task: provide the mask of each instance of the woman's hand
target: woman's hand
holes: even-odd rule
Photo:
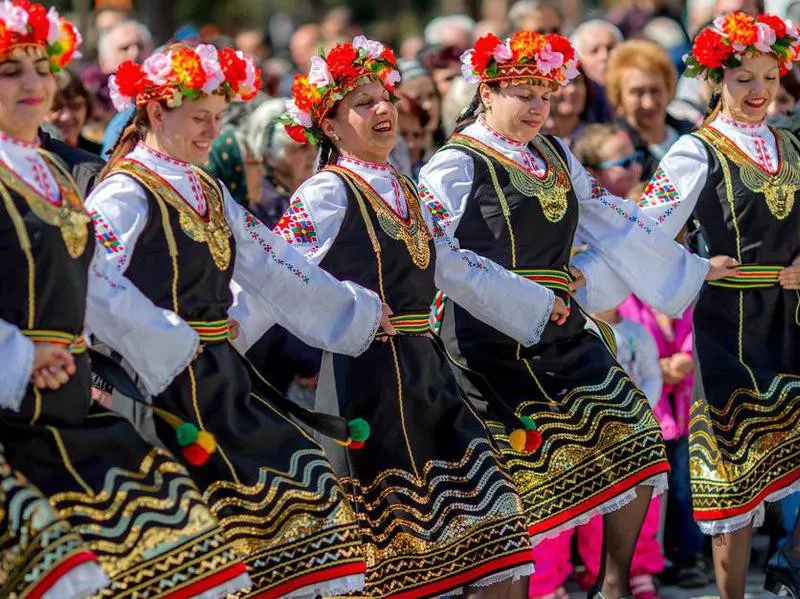
[[[577,268],[573,266],[568,266],[569,270],[573,278],[573,281],[570,285],[571,292],[574,293],[578,289],[586,285],[586,280],[584,274]]]
[[[238,321],[233,318],[229,317],[228,321],[229,333],[229,338],[231,341],[236,340],[240,333],[240,326]]]
[[[778,276],[778,281],[782,288],[788,290],[800,290],[800,255],[793,261],[792,265],[781,270]]]
[[[676,375],[680,375],[681,379],[693,372],[694,366],[693,358],[690,354],[683,352],[677,352],[670,357],[671,368]]]
[[[392,309],[386,304],[382,304],[382,312],[379,331],[375,338],[385,343],[388,339],[388,336],[393,336],[397,334],[397,332],[390,320],[390,317],[393,313]],[[383,335],[379,334],[383,332]]]
[[[50,343],[34,343],[35,351],[31,382],[36,388],[56,390],[68,382],[70,377],[77,372],[73,356],[64,348]]]
[[[740,264],[735,259],[728,256],[715,256],[708,260],[708,273],[706,276],[706,281],[718,281],[727,277],[734,277],[739,274],[736,268]]]
[[[550,317],[550,321],[555,323],[560,326],[564,324],[569,316],[570,310],[562,298],[556,296]]]
[[[738,275],[737,266],[739,265],[738,261],[731,257],[722,255],[709,258],[709,269],[705,279],[707,281],[714,281],[722,279],[726,277],[732,277]]]

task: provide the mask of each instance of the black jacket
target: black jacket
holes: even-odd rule
[[[97,177],[105,164],[101,158],[84,150],[72,146],[51,136],[47,132],[40,130],[39,135],[42,149],[53,153],[63,161],[74,178],[83,197],[85,199],[93,187]]]

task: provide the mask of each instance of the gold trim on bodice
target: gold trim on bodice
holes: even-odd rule
[[[38,150],[39,154],[47,163],[60,191],[61,204],[57,206],[30,186],[7,165],[0,160],[0,183],[23,197],[33,213],[46,224],[59,228],[68,253],[74,259],[79,257],[84,253],[89,237],[89,225],[91,219],[84,209],[82,199],[72,178],[59,163],[57,159],[44,150]]]
[[[800,187],[800,158],[796,146],[799,142],[787,131],[771,129],[778,144],[779,166],[777,173],[770,174],[754,161],[725,135],[710,127],[703,127],[694,134],[706,142],[715,152],[719,160],[728,160],[739,168],[740,178],[745,187],[754,193],[764,195],[767,206],[774,217],[779,220],[783,220],[791,213],[795,200],[795,196]]]
[[[368,183],[355,173],[345,168],[330,164],[326,169],[339,174],[346,178],[368,201],[374,212],[381,230],[393,239],[401,241],[405,244],[415,266],[423,270],[427,268],[430,262],[430,244],[431,236],[423,218],[417,195],[405,178],[395,173],[403,191],[408,209],[408,219],[404,220],[391,209]]]
[[[540,177],[532,173],[490,146],[463,134],[454,134],[447,146],[464,146],[481,155],[492,158],[501,164],[508,174],[513,187],[526,197],[537,197],[542,211],[547,220],[554,223],[561,221],[566,213],[568,205],[568,193],[572,187],[568,169],[558,153],[543,136],[536,136],[531,143],[547,165],[546,173]]]
[[[187,204],[173,187],[156,173],[145,166],[133,160],[123,159],[111,173],[122,172],[132,177],[178,212],[180,228],[195,242],[207,244],[211,256],[216,266],[222,271],[228,268],[231,258],[230,230],[224,214],[222,192],[214,179],[199,167],[191,166],[192,170],[199,180],[206,201],[207,213],[204,218]]]

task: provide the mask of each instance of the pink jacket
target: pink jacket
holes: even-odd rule
[[[659,358],[664,358],[680,352],[693,355],[692,338],[692,308],[687,309],[681,317],[671,320],[671,330],[662,328],[657,319],[657,313],[632,294],[617,308],[621,315],[645,326],[654,338],[659,351]],[[661,398],[654,410],[655,415],[660,422],[665,440],[672,440],[688,435],[689,416],[692,398],[694,375],[689,373],[681,382],[673,385],[664,383]],[[669,396],[674,396],[674,410]]]

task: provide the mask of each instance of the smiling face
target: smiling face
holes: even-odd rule
[[[768,55],[757,55],[755,56],[745,56],[740,67],[725,70],[722,88],[722,112],[728,117],[739,122],[754,124],[760,123],[765,119],[770,103],[778,94],[780,88],[779,67],[775,57]]]
[[[486,111],[485,116],[486,121],[489,126],[507,137],[521,143],[527,143],[538,133],[550,113],[550,105],[553,92],[550,86],[529,84],[511,85],[494,89],[483,83],[479,89],[482,101]]]
[[[620,108],[625,118],[632,127],[641,132],[649,131],[665,123],[667,109],[670,99],[667,84],[660,73],[647,71],[633,67],[626,70],[620,82]]]
[[[618,43],[613,31],[606,26],[598,25],[590,27],[582,32],[580,42],[580,57],[583,68],[589,78],[601,85],[605,85],[608,64],[610,53]]]
[[[196,100],[184,99],[182,105],[172,110],[167,110],[155,101],[147,105],[147,112],[151,128],[151,134],[155,139],[157,148],[178,160],[198,164],[206,162],[213,141],[219,134],[221,117],[226,105],[225,98],[219,95],[212,95]]]
[[[554,92],[552,99],[552,107],[553,117],[569,118],[581,115],[586,106],[587,96],[587,82],[582,74],[565,86]]]
[[[322,130],[333,142],[341,154],[372,162],[384,163],[395,144],[397,132],[397,110],[392,102],[389,91],[379,82],[374,81],[358,87],[345,96],[328,116],[321,121]]]
[[[35,142],[38,129],[49,112],[57,89],[55,77],[50,73],[50,64],[42,49],[30,47],[16,49],[0,66],[0,130],[13,137],[26,142]]]
[[[627,133],[620,131],[615,136],[609,137],[603,146],[599,156],[602,165],[589,170],[609,192],[620,197],[625,197],[634,186],[639,182],[642,172],[642,167],[640,161],[634,159],[635,155],[635,150],[630,138]]]

